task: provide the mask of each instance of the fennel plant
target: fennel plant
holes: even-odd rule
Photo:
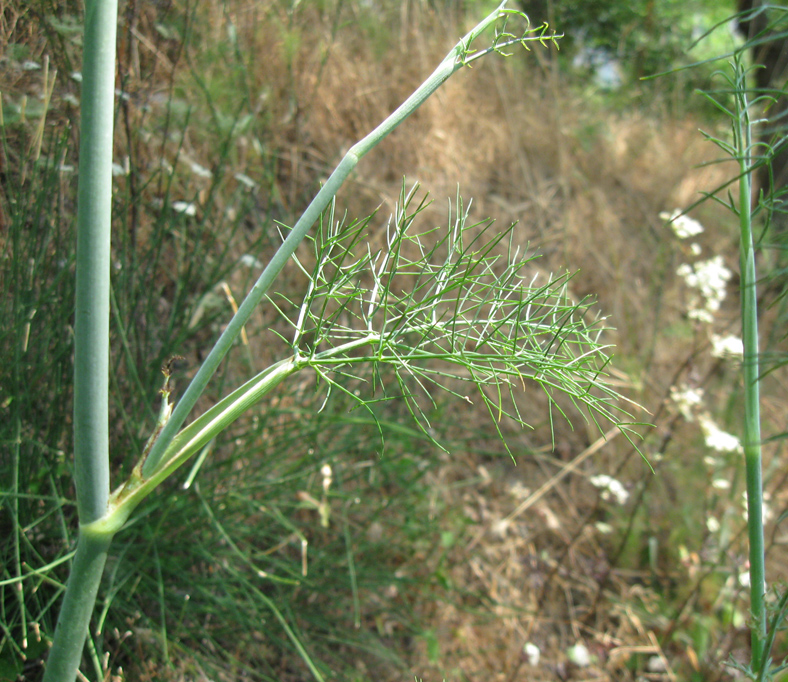
[[[776,675],[788,667],[785,661],[776,664],[771,656],[777,632],[784,628],[783,622],[788,606],[788,590],[768,600],[766,576],[766,550],[764,540],[764,493],[760,404],[760,384],[763,374],[758,328],[759,312],[758,278],[755,252],[767,245],[763,238],[779,212],[786,188],[775,187],[771,167],[779,150],[784,147],[786,139],[784,126],[778,123],[780,114],[769,110],[785,93],[780,89],[753,89],[748,82],[754,70],[762,66],[747,64],[747,51],[777,37],[768,30],[736,47],[722,58],[729,60],[727,67],[714,73],[724,82],[723,87],[712,92],[699,92],[730,121],[730,138],[704,133],[704,137],[723,151],[724,160],[735,161],[737,171],[731,180],[707,193],[686,211],[709,199],[722,204],[737,218],[739,234],[740,289],[740,313],[743,349],[741,373],[744,391],[742,438],[745,470],[749,553],[750,632],[751,650],[749,663],[731,659],[729,665],[756,682],[777,679]],[[745,23],[766,9],[756,8],[731,18]],[[785,8],[769,7],[779,15],[773,31],[788,18]],[[769,178],[767,184],[754,192],[756,174]],[[735,194],[729,190],[735,182],[738,186]],[[728,22],[712,27],[710,33]]]
[[[76,678],[110,543],[145,496],[278,385],[300,371],[314,371],[329,393],[343,388],[336,376],[351,374],[360,362],[376,368],[373,390],[404,399],[421,430],[430,434],[430,407],[435,389],[446,391],[463,401],[484,403],[497,430],[503,416],[524,425],[519,395],[532,383],[543,387],[554,409],[561,410],[555,395],[562,392],[593,420],[611,421],[625,429],[627,414],[619,408],[619,397],[606,381],[607,356],[598,321],[588,322],[587,304],[570,300],[565,278],[536,278],[530,259],[515,242],[513,227],[498,231],[489,223],[475,224],[458,195],[445,232],[415,227],[423,205],[414,189],[403,191],[382,249],[374,250],[363,241],[369,219],[348,224],[335,215],[335,195],[356,164],[457,70],[490,53],[505,54],[508,47],[553,40],[544,27],[512,34],[508,22],[524,17],[501,4],[460,40],[430,76],[400,107],[368,135],[353,145],[285,239],[219,338],[181,398],[173,406],[166,378],[158,423],[130,476],[111,492],[108,444],[109,263],[114,59],[117,6],[114,0],[90,0],[86,3],[80,160],[75,347],[75,474],[80,525],[76,551],[45,672],[45,682],[70,682]],[[314,265],[302,266],[310,282],[292,325],[292,338],[282,338],[283,358],[255,376],[184,427],[187,417],[258,304],[277,305],[277,295],[269,291],[274,280],[318,220],[321,226],[313,237]],[[487,29],[495,29],[489,46],[476,51],[473,45]],[[383,367],[393,369],[394,385],[388,385]]]

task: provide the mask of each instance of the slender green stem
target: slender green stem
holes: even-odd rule
[[[117,0],[87,0],[85,8],[85,17],[79,187],[78,192],[77,258],[75,325],[75,375],[74,420],[75,476],[80,527],[77,548],[44,677],[45,682],[72,682],[76,677],[108,549],[113,535],[85,532],[85,526],[106,514],[110,481],[109,470],[108,429],[111,197]]]
[[[464,37],[458,43],[429,77],[400,107],[375,129],[350,149],[305,211],[267,266],[227,326],[174,409],[171,417],[147,456],[142,468],[144,478],[150,477],[156,470],[167,448],[183,424],[210,380],[254,310],[309,230],[329,204],[358,162],[363,157],[408,117],[454,73],[465,65],[472,41],[499,18],[506,3],[502,2],[497,9],[485,18]]]
[[[746,87],[746,74],[741,64],[736,64],[737,119],[735,132],[741,173],[740,184],[740,237],[741,301],[743,332],[743,368],[745,399],[744,412],[744,447],[746,471],[750,573],[751,609],[753,621],[751,632],[752,646],[752,670],[761,672],[766,664],[764,647],[767,636],[767,620],[765,608],[765,560],[763,518],[763,493],[759,399],[759,341],[758,336],[756,275],[751,203],[753,162],[751,156],[752,144]]]

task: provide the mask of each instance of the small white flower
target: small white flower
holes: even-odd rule
[[[332,481],[333,474],[331,466],[328,464],[324,464],[321,468],[321,474],[323,478],[322,482],[322,486],[325,493],[327,493],[331,485]]]
[[[712,487],[718,490],[726,490],[730,489],[731,485],[730,481],[726,479],[716,479],[711,482]]]
[[[590,665],[591,661],[591,656],[586,646],[579,642],[567,650],[567,656],[570,661],[579,667],[586,667]]]
[[[738,575],[738,581],[741,587],[748,588],[750,587],[750,571],[744,571]]]
[[[264,266],[262,262],[253,256],[249,254],[245,254],[240,257],[239,262],[243,265],[250,268],[255,268],[262,269]]]
[[[690,252],[692,255],[697,257],[701,254],[702,250],[701,246],[697,243],[692,243],[690,246]]]
[[[703,388],[691,388],[684,385],[680,388],[673,386],[670,390],[670,398],[676,405],[683,417],[689,422],[694,421],[694,417],[693,408],[700,406],[703,401]]]
[[[540,648],[531,642],[527,642],[524,646],[523,650],[528,662],[529,666],[534,666],[538,665],[540,658]]]
[[[713,516],[709,516],[706,521],[707,530],[711,533],[717,533],[720,529],[720,524],[718,520]]]
[[[714,316],[708,309],[696,307],[695,305],[691,305],[688,313],[688,317],[702,323],[711,324],[714,320]]]
[[[596,530],[602,534],[611,534],[613,531],[613,527],[609,524],[601,521],[595,523]]]
[[[735,436],[721,430],[707,413],[699,416],[699,422],[705,438],[705,442],[708,447],[719,452],[738,452],[742,450],[740,440]]]
[[[625,504],[630,494],[619,481],[607,475],[598,475],[590,478],[590,483],[601,490],[601,495],[602,499],[607,500],[614,498],[621,505]]]
[[[508,492],[516,499],[521,500],[527,498],[531,494],[531,490],[527,487],[523,485],[521,481],[516,481],[510,485]]]
[[[234,175],[235,179],[242,184],[251,189],[254,189],[258,184],[248,176],[242,173],[238,173]]]
[[[670,221],[670,225],[673,231],[679,239],[684,239],[701,234],[704,230],[703,226],[697,221],[686,215],[681,215],[682,211],[676,208],[671,214],[664,212],[658,215],[663,220]]]
[[[703,295],[709,300],[716,303],[717,309],[721,301],[725,299],[727,282],[731,279],[732,273],[725,265],[722,256],[718,255],[711,259],[695,263],[694,268],[698,281],[698,287]]]
[[[712,348],[711,353],[713,357],[722,358],[739,357],[743,357],[743,344],[742,339],[732,335],[723,337],[714,333],[711,338]]]
[[[211,171],[207,168],[196,162],[191,161],[190,164],[190,168],[192,172],[199,177],[204,178],[211,178],[213,175]]]
[[[495,518],[491,526],[492,533],[498,537],[503,538],[507,536],[510,526],[510,521],[504,518]]]
[[[177,212],[189,216],[195,216],[197,211],[195,204],[191,202],[180,201],[176,201],[172,203],[172,209]]]

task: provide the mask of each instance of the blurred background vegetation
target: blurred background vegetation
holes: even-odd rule
[[[740,454],[715,449],[706,418],[733,435],[740,431],[741,389],[736,358],[712,354],[714,336],[738,335],[737,219],[712,201],[690,212],[706,229],[689,244],[677,238],[659,214],[690,205],[737,174],[697,130],[726,138],[728,125],[695,89],[716,89],[713,63],[650,80],[642,79],[729,52],[742,38],[727,24],[689,51],[708,29],[737,11],[733,1],[522,0],[521,9],[565,34],[560,48],[486,60],[456,77],[360,165],[338,200],[353,218],[379,210],[368,239],[378,241],[403,181],[419,181],[435,202],[422,218],[441,227],[458,184],[477,217],[517,223],[516,238],[540,253],[542,272],[573,271],[573,296],[592,296],[611,327],[615,375],[624,394],[645,407],[642,447],[654,474],[622,437],[605,440],[578,415],[552,425],[540,396],[527,396],[532,431],[505,430],[515,463],[472,405],[440,404],[432,420],[443,453],[413,426],[405,407],[393,401],[376,407],[384,438],[370,416],[336,393],[326,406],[309,377],[282,387],[145,503],[114,543],[83,670],[89,679],[122,680],[549,680],[728,680],[727,657],[747,659],[746,555]],[[497,3],[480,0],[159,0],[121,4],[118,54],[112,310],[112,454],[117,478],[127,474],[154,425],[162,365],[176,354],[176,397],[280,238],[278,223],[290,225],[350,145],[384,118],[434,67],[458,37]],[[1,145],[0,150],[0,403],[2,507],[0,511],[0,680],[37,680],[54,624],[77,524],[71,477],[71,358],[81,5],[71,0],[7,0],[0,10]],[[762,251],[764,355],[773,369],[763,379],[769,583],[785,578],[788,456],[785,449],[786,415],[784,260],[780,248]],[[211,390],[213,399],[281,356],[279,316],[263,306]],[[717,255],[734,274],[711,324],[689,316],[692,292],[676,269]],[[296,302],[306,281],[295,266],[278,281],[279,291]],[[674,398],[689,391],[702,402],[690,407]],[[367,390],[363,382],[347,380],[349,392]],[[783,232],[763,238],[778,248]]]

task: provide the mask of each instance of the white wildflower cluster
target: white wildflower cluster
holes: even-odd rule
[[[322,486],[324,493],[328,493],[330,487],[332,482],[333,476],[332,467],[328,464],[324,464],[321,468],[322,482]]]
[[[196,206],[193,202],[179,201],[174,201],[171,206],[174,211],[190,217],[196,216],[197,210]]]
[[[684,385],[681,387],[672,386],[670,390],[670,397],[686,421],[691,422],[695,420],[694,409],[703,404],[703,389],[699,388],[694,388]]]
[[[121,164],[116,162],[112,162],[111,167],[111,172],[113,177],[121,177],[128,176],[130,173],[129,159],[126,156],[125,163]]]
[[[511,496],[518,500],[523,500],[531,495],[531,489],[523,485],[521,481],[514,481],[509,487],[508,491]]]
[[[727,282],[731,279],[733,273],[725,266],[722,256],[718,255],[706,261],[700,261],[693,264],[681,264],[677,270],[677,274],[683,278],[688,287],[697,291],[689,302],[689,318],[703,322],[712,323],[714,314],[719,310],[721,302],[725,299]]]
[[[716,256],[711,259],[690,264],[686,263],[679,266],[677,273],[694,292],[689,304],[689,318],[710,324],[726,295],[726,286],[732,275],[731,271],[725,266],[721,256]],[[702,233],[705,229],[699,222],[681,213],[681,209],[675,209],[672,213],[662,212],[659,217],[669,223],[675,235],[682,240],[690,238]],[[701,246],[694,243],[689,247],[693,256],[700,256]]]
[[[743,355],[743,343],[741,338],[731,335],[724,337],[716,334],[712,334],[711,341],[712,346],[711,351],[712,356],[718,358],[741,358]]]
[[[250,268],[263,269],[265,265],[258,259],[250,254],[243,254],[239,259],[239,263],[245,266]]]
[[[676,209],[671,213],[663,212],[659,214],[660,219],[670,223],[672,230],[679,239],[686,239],[701,234],[704,230],[703,226],[697,221],[683,214],[680,209]]]
[[[600,494],[603,500],[609,500],[613,499],[621,505],[625,504],[629,496],[628,492],[624,487],[621,482],[607,475],[599,475],[589,478],[590,483],[600,490]]]
[[[700,426],[705,438],[706,445],[711,449],[720,452],[742,452],[740,440],[735,436],[721,430],[708,413],[703,413],[698,419]]]

